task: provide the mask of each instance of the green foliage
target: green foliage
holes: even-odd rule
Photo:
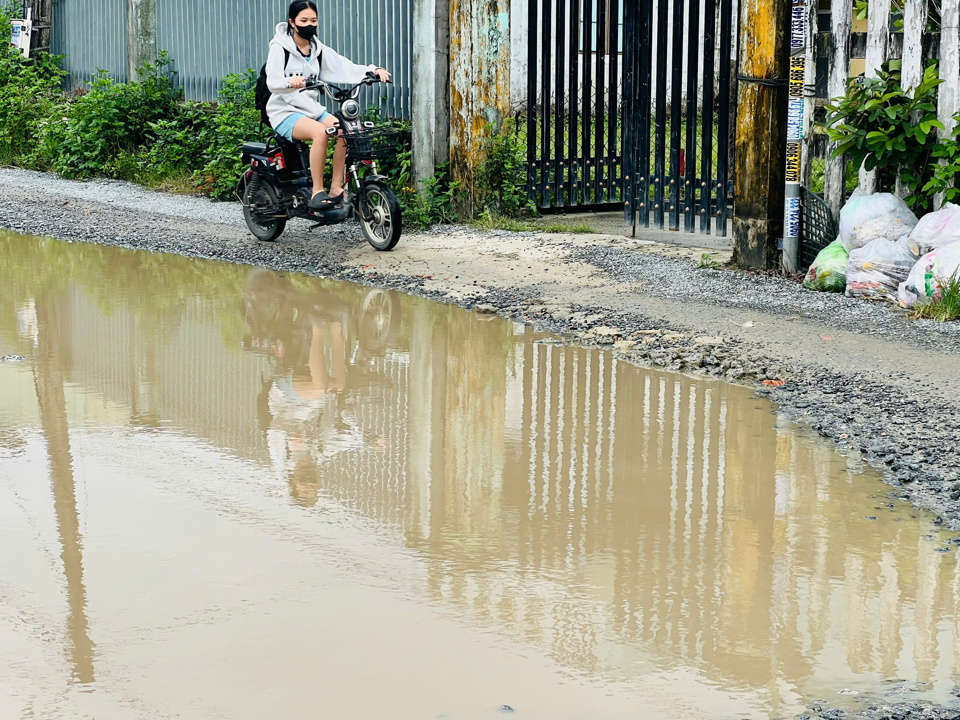
[[[244,73],[226,76],[223,82],[213,119],[206,163],[199,174],[200,187],[207,194],[219,199],[227,199],[233,195],[243,171],[241,153],[243,143],[265,137],[266,129],[260,129],[260,113],[254,106],[256,74],[252,69]]]
[[[927,302],[919,304],[914,309],[914,318],[928,318],[943,322],[960,320],[960,272],[956,272],[950,279],[937,278],[937,283],[940,288],[939,297]]]
[[[401,148],[395,159],[378,161],[378,170],[394,181],[403,214],[404,226],[423,230],[432,225],[457,222],[458,216],[453,207],[454,196],[459,186],[451,180],[448,162],[437,167],[433,176],[427,179],[418,191],[413,173],[413,157],[411,137],[411,124],[406,121],[385,122],[381,120],[378,107],[372,105],[365,114],[369,121],[389,125],[400,130]]]
[[[697,269],[713,269],[720,268],[721,264],[712,257],[712,254],[708,253],[703,253],[697,264]]]
[[[937,164],[932,168],[933,176],[923,188],[923,192],[933,195],[943,192],[946,202],[960,202],[960,189],[955,181],[960,177],[960,112],[953,116],[957,123],[949,139],[941,140],[932,152],[932,157],[943,163],[943,165]]]
[[[481,199],[481,204],[490,217],[518,218],[523,214],[535,215],[537,206],[528,199],[526,188],[527,165],[526,160],[527,147],[525,141],[516,130],[516,124],[512,120],[505,123],[500,132],[496,132],[488,125],[484,145],[484,159],[475,173],[478,193]]]
[[[94,80],[90,91],[82,95],[71,105],[67,123],[67,131],[63,135],[59,154],[54,163],[54,170],[68,177],[86,178],[101,174],[113,177],[123,177],[128,173],[118,171],[133,161],[129,157],[150,140],[149,131],[151,124],[173,115],[182,93],[174,87],[169,69],[170,61],[163,52],[157,64],[144,67],[139,72],[139,82],[117,83],[104,71],[100,71]]]
[[[910,192],[906,200],[916,212],[930,210],[930,197],[920,192],[934,175],[930,160],[938,143],[936,129],[944,129],[936,116],[936,88],[943,82],[938,77],[936,64],[928,66],[921,82],[911,95],[900,87],[900,61],[886,61],[878,72],[879,78],[858,78],[850,82],[846,95],[828,106],[827,133],[831,141],[839,143],[834,156],[849,155],[857,168],[876,170],[881,191],[893,191],[898,175]]]
[[[37,145],[41,132],[41,127],[47,119],[61,115],[64,102],[62,98],[61,85],[66,74],[60,67],[60,57],[44,54],[28,60],[10,46],[11,29],[9,11],[0,10],[0,164],[12,164],[34,167],[37,154]]]

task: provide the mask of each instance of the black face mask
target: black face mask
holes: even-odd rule
[[[309,42],[316,37],[318,28],[314,25],[296,25],[295,27],[297,32],[301,38]]]

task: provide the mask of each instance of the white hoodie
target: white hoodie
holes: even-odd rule
[[[360,66],[315,39],[311,42],[311,52],[309,58],[304,57],[300,52],[293,37],[287,32],[288,22],[277,24],[275,36],[271,41],[266,67],[267,84],[271,94],[266,109],[271,126],[275,128],[285,119],[295,112],[317,120],[328,110],[318,99],[319,92],[313,91],[301,92],[290,87],[289,78],[295,76],[312,77],[332,84],[355,84],[363,80],[367,72],[378,69],[375,65]],[[285,55],[284,50],[289,51],[289,58],[284,69]]]

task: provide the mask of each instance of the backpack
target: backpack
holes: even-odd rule
[[[266,110],[267,104],[272,94],[267,85],[266,63],[261,68],[257,81],[255,91],[255,108],[260,111],[262,124],[269,125],[269,120]],[[284,48],[284,71],[290,59],[290,51]]]

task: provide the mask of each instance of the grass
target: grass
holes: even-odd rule
[[[495,214],[488,211],[486,211],[470,224],[471,226],[479,230],[486,231],[499,230],[515,232],[522,232],[534,230],[535,226],[531,223]]]
[[[562,223],[552,223],[543,228],[543,233],[554,234],[594,234],[598,232],[588,224],[583,223],[571,225],[566,225]]]
[[[940,297],[927,302],[919,304],[914,308],[914,319],[932,319],[941,322],[956,321],[960,320],[960,271],[956,271],[948,280],[937,278],[937,282],[940,287]]]

